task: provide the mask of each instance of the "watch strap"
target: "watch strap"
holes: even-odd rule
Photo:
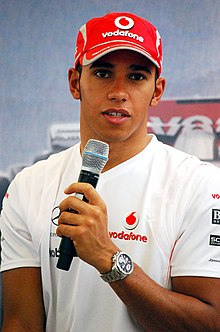
[[[120,270],[117,265],[117,258],[120,254],[124,254],[126,253],[122,252],[119,251],[115,253],[112,258],[112,262],[113,262],[111,271],[110,271],[106,273],[100,273],[100,277],[106,282],[114,282],[120,280],[122,280],[128,276],[133,270],[133,263],[130,257],[129,255],[129,257],[132,263],[132,267],[129,273],[125,273]],[[127,253],[126,255],[128,256]]]

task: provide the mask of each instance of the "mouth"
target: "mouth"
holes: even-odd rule
[[[126,117],[130,117],[129,113],[125,110],[114,110],[110,109],[112,110],[107,110],[101,113],[104,115],[106,115],[112,117],[121,118]]]
[[[104,111],[103,110],[102,114],[107,122],[114,126],[117,125],[117,126],[120,125],[127,123],[129,120],[131,116],[127,110],[123,109],[108,109]]]

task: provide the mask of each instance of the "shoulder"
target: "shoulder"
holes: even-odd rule
[[[22,214],[29,215],[35,211],[35,216],[40,206],[43,206],[42,201],[48,202],[48,198],[51,201],[56,194],[61,184],[65,187],[65,178],[69,172],[71,177],[74,172],[74,168],[78,170],[80,163],[80,159],[79,146],[75,146],[56,154],[52,155],[46,160],[40,161],[29,167],[27,167],[18,173],[10,185],[3,201],[3,211],[5,214],[16,210],[16,215]]]
[[[25,168],[20,172],[19,172],[15,178],[16,182],[17,181],[25,180],[26,178],[31,179],[29,178],[33,177],[38,179],[43,177],[46,175],[50,177],[52,177],[57,174],[65,168],[67,167],[70,162],[74,161],[76,155],[77,157],[78,148],[78,144],[66,150],[65,150],[58,153],[52,154],[47,158],[49,159],[41,160],[32,165]]]
[[[166,159],[167,163],[171,163],[171,165],[186,167],[191,168],[196,168],[201,166],[200,171],[203,172],[213,171],[217,176],[220,172],[220,168],[217,167],[209,162],[203,161],[194,155],[189,154],[175,148],[160,141],[156,140],[158,147],[157,149],[159,153],[162,158],[166,157]]]
[[[156,147],[156,157],[157,161],[160,165],[160,168],[165,170],[166,173],[171,175],[172,174],[176,174],[181,173],[185,174],[193,172],[196,169],[205,163],[196,157],[196,156],[188,154],[173,147],[163,143],[160,141],[156,140],[156,142],[154,139],[154,143]]]
[[[186,187],[191,188],[189,192],[196,190],[197,192],[203,190],[203,191],[209,187],[211,191],[212,190],[216,191],[218,185],[219,187],[220,179],[220,169],[212,164],[201,160],[195,156],[186,153],[176,149],[161,142],[157,140],[157,146],[156,161],[158,165],[159,169],[157,173],[167,179],[166,184],[175,192],[179,192]]]
[[[79,149],[78,143],[77,145],[56,154],[51,155],[48,159],[39,161],[33,165],[25,168],[16,175],[14,179],[11,183],[8,190],[9,194],[14,196],[23,197],[27,195],[29,198],[31,193],[36,193],[33,195],[41,195],[44,188],[50,188],[54,185],[59,183],[61,177],[63,177],[70,168],[74,169],[74,165],[78,166],[80,158]]]

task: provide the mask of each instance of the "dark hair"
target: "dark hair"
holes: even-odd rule
[[[76,67],[76,69],[79,73],[79,79],[80,79],[82,71],[82,66],[79,62]]]

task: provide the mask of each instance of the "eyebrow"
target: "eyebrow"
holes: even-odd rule
[[[97,60],[95,61],[91,64],[90,69],[95,68],[101,67],[108,68],[113,68],[116,66],[112,64],[111,63],[100,60]]]
[[[130,68],[131,69],[135,71],[144,71],[151,74],[151,70],[150,66],[137,65],[133,64],[135,65],[131,65]]]
[[[100,60],[96,60],[91,64],[90,69],[95,68],[114,68],[115,66],[114,64],[104,61]],[[134,64],[131,64],[128,68],[134,71],[144,71],[150,74],[152,73],[151,68],[151,66],[146,66]]]

